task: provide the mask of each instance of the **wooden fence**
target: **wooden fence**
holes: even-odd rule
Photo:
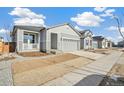
[[[9,44],[7,43],[0,42],[0,54],[6,53],[13,52],[15,51],[14,44],[15,43],[10,42]]]

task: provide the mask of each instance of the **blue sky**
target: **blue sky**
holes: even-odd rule
[[[50,8],[44,7],[46,8],[40,7],[42,8],[38,7],[31,8],[27,7],[23,8],[18,8],[10,7],[12,8],[6,7],[1,7],[0,10],[2,14],[0,16],[0,36],[3,36],[6,41],[5,32],[5,31],[9,31],[6,27],[5,29],[5,25],[11,25],[11,27],[15,24],[20,24],[44,26],[48,27],[51,26],[58,25],[56,24],[68,23],[72,24],[75,28],[79,30],[90,29],[93,33],[95,35],[101,35],[106,37],[116,42],[122,39],[117,31],[116,25],[116,21],[112,18],[113,14],[118,16],[121,19],[122,23],[123,24],[124,19],[123,18],[124,15],[123,8],[107,7],[109,8],[98,7],[100,8],[89,7],[91,8],[85,7],[80,7],[74,8],[76,7],[65,8],[61,7],[57,8]],[[122,32],[124,29],[123,25],[122,26]]]

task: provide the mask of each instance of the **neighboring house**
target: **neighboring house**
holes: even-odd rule
[[[26,26],[14,26],[13,33],[13,40],[15,43],[16,48],[15,46],[15,48],[17,52],[23,52],[40,51],[49,52],[53,51],[57,52],[58,51],[62,52],[71,51],[80,50],[80,33],[73,28],[70,24],[61,24],[63,25],[58,25],[53,27],[47,28],[47,29],[43,27]]]
[[[109,40],[108,41],[108,46],[106,47],[111,48],[112,48],[112,44],[113,42]]]
[[[107,39],[106,39],[102,36],[94,36],[93,39],[93,46],[94,50],[96,48],[107,48],[108,44]]]
[[[118,47],[124,47],[124,40],[123,40],[119,42],[118,43]]]
[[[108,48],[108,44],[109,42],[105,37],[105,47],[103,48]]]
[[[83,30],[85,31],[80,31],[81,36],[80,43],[80,48],[83,49],[92,49],[92,35],[93,35],[91,31],[89,30]]]

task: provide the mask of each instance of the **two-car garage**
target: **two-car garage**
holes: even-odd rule
[[[66,52],[67,51],[74,51],[79,50],[79,40],[71,39],[63,38],[62,41],[63,39],[62,44],[62,50]]]

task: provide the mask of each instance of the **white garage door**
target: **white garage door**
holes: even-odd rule
[[[63,39],[63,41],[62,48],[63,46],[62,50],[65,51],[73,51],[78,50],[78,40],[67,39]]]

